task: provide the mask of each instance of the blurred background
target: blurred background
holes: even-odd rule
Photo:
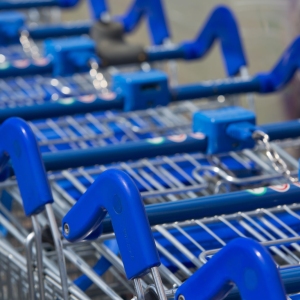
[[[276,0],[268,1],[226,0],[221,2],[214,0],[209,1],[191,0],[164,0],[174,43],[194,37],[210,12],[216,5],[221,4],[229,5],[237,17],[249,64],[250,74],[269,69],[273,66],[282,52],[300,32],[300,0]],[[298,73],[292,83],[281,92],[275,95],[263,96],[255,96],[255,101],[259,123],[292,119],[300,117],[300,105],[298,100],[300,79]],[[221,78],[225,77],[218,46],[214,44],[214,48],[205,59],[197,62],[179,62],[179,82],[184,83]],[[81,1],[81,4],[74,9],[62,13],[62,20],[80,20],[88,18],[88,6],[86,1]],[[127,39],[133,42],[146,44],[149,43],[145,23]],[[108,0],[112,14],[122,13],[129,6],[130,0]]]

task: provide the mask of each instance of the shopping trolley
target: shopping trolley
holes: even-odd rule
[[[93,79],[92,80],[97,86],[96,90],[102,92],[106,90],[107,84],[107,80],[97,80],[102,76],[107,77],[106,73],[99,72],[98,67],[102,65],[95,51],[95,41],[84,37],[80,38],[63,40],[62,39],[49,41],[45,42],[45,51],[48,56],[42,56],[33,60],[27,58],[15,61],[5,60],[2,65],[1,71],[2,77],[17,76],[23,76],[33,74],[38,74],[42,75],[51,73],[55,76],[60,76],[73,75],[74,73],[91,71]],[[239,72],[240,69],[245,70],[246,62],[240,40],[238,31],[235,20],[231,12],[226,7],[219,7],[213,11],[205,27],[195,40],[174,45],[169,44],[160,46],[151,47],[145,50],[141,48],[147,57],[144,58],[150,62],[166,59],[182,58],[187,60],[201,58],[210,48],[214,40],[219,38],[222,42],[222,50],[225,56],[227,72],[231,76]],[[62,97],[71,96],[70,90],[69,93],[55,93]],[[128,59],[123,62],[115,62],[116,64],[125,63],[129,63]],[[140,65],[143,61],[138,60],[133,62]],[[109,47],[109,55],[113,54]],[[122,57],[117,52],[116,57]],[[52,100],[59,100],[57,96]],[[222,20],[222,25],[217,21]],[[162,33],[162,30],[154,32]],[[98,45],[102,39],[98,39]],[[55,79],[52,83],[58,83]],[[154,43],[156,39],[153,35]],[[56,51],[59,47],[61,51]],[[159,23],[155,22],[156,26]]]
[[[238,78],[215,81],[205,82],[197,84],[181,85],[169,88],[167,84],[167,79],[165,75],[159,71],[118,74],[114,77],[111,89],[104,88],[105,92],[96,95],[90,94],[89,97],[80,98],[73,97],[56,101],[41,102],[39,105],[19,106],[1,110],[0,115],[0,120],[16,115],[28,120],[30,119],[46,117],[57,117],[63,115],[88,112],[111,109],[137,110],[160,105],[162,106],[178,101],[208,97],[218,96],[220,101],[225,99],[223,95],[247,93],[247,92],[270,93],[278,90],[288,83],[293,76],[295,71],[298,67],[297,52],[299,45],[299,39],[296,39],[284,53],[275,66],[269,73],[260,73],[249,79],[238,79]]]
[[[22,197],[23,205],[26,216],[30,216],[33,224],[36,249],[36,254],[38,277],[41,281],[43,277],[42,273],[43,267],[42,259],[41,236],[41,228],[36,216],[43,210],[46,209],[47,214],[57,253],[58,266],[60,271],[60,275],[63,294],[65,298],[68,292],[68,287],[64,259],[62,252],[61,242],[51,204],[54,201],[52,195],[40,155],[39,149],[34,136],[29,126],[22,120],[17,118],[13,118],[3,123],[1,130],[2,141],[1,144],[1,164],[4,168],[10,157],[14,165],[14,169]],[[44,285],[40,282],[39,286],[41,295],[45,294]],[[32,274],[29,270],[28,275]],[[1,175],[5,175],[5,171]]]
[[[150,286],[146,293],[155,299],[157,291],[160,299],[166,299],[165,291],[160,278],[158,267],[160,263],[153,239],[138,190],[129,176],[122,172],[115,170],[111,170],[103,173],[86,193],[71,212],[66,216],[63,228],[67,236],[72,240],[82,233],[84,229],[76,221],[74,226],[73,220],[74,213],[84,201],[87,205],[92,202],[90,197],[96,194],[101,196],[103,205],[107,208],[113,218],[119,220],[114,222],[116,235],[124,263],[127,277],[133,280],[139,300],[144,294],[143,287],[146,283],[138,277],[147,275],[150,270],[157,288]],[[206,288],[207,293],[216,294],[220,288],[219,284],[224,284],[222,291],[218,299],[220,299],[231,290],[232,284],[228,284],[228,279],[233,280],[241,290],[243,296],[251,298],[251,291],[257,295],[259,290],[260,298],[275,293],[277,298],[284,295],[280,279],[273,261],[262,247],[249,240],[240,239],[233,242],[217,255],[204,267],[178,289],[181,296],[190,296],[185,291],[186,285],[193,289],[192,294],[193,300],[199,286],[190,281],[202,282],[204,276],[216,275],[213,261],[219,264],[221,260],[224,264],[224,274],[218,278],[219,283],[212,284],[210,288]],[[259,279],[259,286],[255,292],[252,285],[250,289],[247,285],[226,268],[225,262],[230,263],[237,260],[236,254],[240,252],[240,257],[251,263],[251,270],[255,270],[257,276],[264,278],[271,276],[274,285],[270,290],[264,280]],[[94,281],[97,286],[103,289],[104,293],[113,299],[123,299],[98,277],[96,272],[87,266],[76,252],[83,254],[89,252],[86,247],[80,251],[77,247],[71,244],[65,244],[64,255],[85,274]],[[8,247],[6,240],[0,247],[4,259],[16,259],[24,264],[24,258],[14,250]],[[74,294],[69,293],[70,299],[87,299],[87,296],[73,288]],[[2,286],[2,291],[7,288],[10,296],[16,295],[11,290],[10,281],[6,280]],[[60,298],[59,294],[49,286],[45,294],[51,299],[51,295]],[[52,286],[54,281],[49,270],[44,270],[45,281],[49,280]],[[1,217],[7,227],[15,236],[17,232],[6,219]],[[120,282],[128,289],[127,295],[132,293],[132,288],[119,277]],[[174,287],[166,293],[168,297],[173,297],[177,289]],[[88,222],[90,226],[100,216],[96,214],[93,219]],[[247,263],[240,267],[240,272],[247,271]],[[133,236],[136,250],[129,247]],[[5,269],[6,263],[1,273],[14,274],[15,269],[10,273]],[[25,284],[18,275],[12,282],[16,284],[16,279],[20,279],[20,284]],[[105,262],[105,268],[112,268],[111,263]],[[124,236],[124,223],[128,230]],[[99,291],[96,295],[105,299]],[[86,278],[80,278],[82,283],[87,281]],[[101,218],[105,216],[106,212],[102,211]],[[257,253],[261,253],[260,259],[257,259]],[[111,201],[111,196],[117,200]],[[250,277],[246,282],[252,282]],[[46,258],[44,263],[49,264]],[[9,256],[6,251],[11,251]],[[118,286],[111,284],[118,289]],[[70,286],[69,291],[73,291]],[[86,206],[87,211],[91,212]],[[24,288],[19,290],[23,292]]]
[[[155,283],[154,294],[148,293],[155,299],[167,299],[168,294],[173,298],[175,293],[175,299],[210,299],[214,297],[222,300],[232,288],[231,280],[237,283],[244,299],[252,299],[255,295],[262,299],[269,298],[286,299],[275,265],[262,247],[248,240],[237,240],[231,243],[210,260],[207,264],[193,275],[175,291],[176,287],[166,292],[157,268],[160,264],[147,220],[138,190],[128,175],[116,170],[109,170],[100,175],[94,183],[63,219],[62,224],[65,238],[74,242],[86,238],[98,228],[108,212],[113,223],[114,230],[124,265],[127,278],[134,280],[137,299],[144,299],[143,284],[140,277],[151,271],[153,280]],[[255,277],[262,287],[267,285],[263,281],[270,276],[275,277],[274,289],[268,289],[261,291],[259,287],[250,283]],[[261,259],[268,264],[269,269],[263,267],[256,269]],[[250,268],[251,278],[239,280]],[[83,218],[82,222],[78,223],[78,216],[83,216],[87,213],[88,219]],[[221,270],[220,274],[216,274],[217,265]],[[246,265],[242,264],[246,258]],[[234,269],[234,262],[238,264]],[[251,248],[250,252],[244,250]],[[263,274],[264,269],[268,274]],[[257,249],[260,254],[256,253]]]
[[[6,12],[0,13],[1,20],[0,25],[0,30],[2,34],[1,39],[1,45],[6,46],[10,44],[21,43],[20,55],[19,60],[24,56],[23,51],[26,58],[31,58],[35,59],[40,58],[43,54],[43,44],[36,45],[35,42],[49,38],[77,35],[88,34],[93,26],[93,22],[74,22],[55,24],[32,24],[30,27],[25,25],[26,18],[21,12]],[[134,1],[130,6],[127,12],[123,15],[111,17],[105,0],[98,1],[89,1],[91,8],[90,10],[93,16],[94,22],[98,24],[97,27],[102,26],[103,39],[111,34],[111,27],[119,28],[122,39],[124,35],[132,32],[139,24],[142,18],[145,17],[148,19],[149,27],[149,32],[152,38],[153,44],[161,44],[170,37],[169,28],[168,30],[162,3],[159,0],[154,2],[148,3],[145,1]],[[6,60],[10,60],[10,56],[6,56]],[[10,48],[8,52],[12,52]]]
[[[152,1],[150,4],[143,0],[135,1],[130,4],[129,8],[124,15],[116,16],[111,16],[106,1],[102,0],[96,1],[88,1],[93,20],[96,22],[105,23],[107,27],[112,26],[121,26],[123,34],[131,33],[139,24],[142,18],[148,18],[149,30],[152,42],[157,45],[162,44],[171,37],[167,24],[162,1]],[[36,41],[42,39],[75,35],[88,34],[93,25],[92,21],[80,21],[57,24],[39,24],[39,27],[35,24],[26,25],[26,15],[19,12],[9,12],[0,12],[0,29],[2,33],[1,42],[2,46],[20,42],[20,32],[25,31],[28,37]],[[30,1],[33,7],[37,7],[43,3],[38,2],[39,5],[34,6],[34,1]],[[109,34],[108,28],[106,28],[107,33]],[[66,0],[63,4],[68,4]],[[78,4],[73,1],[73,5]],[[59,5],[64,7],[67,5]]]
[[[154,170],[157,166],[153,160],[148,163],[145,160],[141,162],[144,168],[144,172],[136,163],[136,170],[130,171],[130,166],[126,163],[121,163],[119,167],[125,170],[135,179],[145,198],[146,203],[157,202],[174,201],[178,199],[183,199],[187,197],[195,197],[199,191],[205,193],[205,188],[208,188],[206,184],[196,186],[197,182],[192,188],[193,181],[183,168],[180,172],[179,166],[176,167],[177,161],[171,157],[168,162],[167,158],[163,162],[170,163],[171,168],[178,172],[182,179],[189,180],[187,184],[187,189],[184,188],[184,184],[180,183],[180,178],[176,180],[169,170],[165,171],[161,168]],[[84,184],[92,182],[96,175],[106,168],[104,166],[100,168],[96,166],[94,168],[89,167],[70,170],[66,170],[57,174],[49,174],[53,189],[55,202],[54,208],[56,215],[62,217],[67,210],[74,204],[81,194],[85,192],[86,188]],[[13,180],[9,180],[3,183],[3,187],[10,195],[19,200],[17,189]],[[197,164],[197,160],[190,155],[186,154],[184,158],[193,164]],[[168,180],[168,184],[171,184],[170,189],[164,189],[165,183],[160,180]],[[262,178],[255,178],[255,182],[261,183]],[[274,177],[269,180],[278,180],[278,174]],[[229,213],[226,209],[223,210],[223,212]],[[172,212],[171,206],[167,208]],[[172,158],[176,164],[172,164]],[[130,165],[134,168],[134,163]],[[144,182],[148,179],[148,184]],[[158,191],[153,190],[153,185],[156,190]],[[148,194],[145,189],[148,189]],[[158,158],[157,160],[163,161]],[[253,201],[248,202],[253,203]]]

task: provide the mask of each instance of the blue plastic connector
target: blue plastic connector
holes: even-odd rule
[[[1,173],[8,171],[5,169],[10,157],[17,180],[23,202],[24,211],[27,216],[37,214],[43,210],[45,205],[53,202],[53,198],[38,145],[35,136],[30,127],[25,121],[19,118],[10,118],[3,123],[0,128],[0,167]]]
[[[129,111],[145,109],[153,107],[169,105],[170,99],[168,84],[168,79],[167,75],[163,72],[158,70],[152,70],[148,72],[141,71],[130,73],[123,73],[117,74],[112,77],[112,90],[118,94],[121,94],[124,98],[124,110]]]
[[[86,37],[72,37],[74,38],[56,39],[49,39],[44,42],[45,55],[51,59],[53,66],[53,75],[56,76],[69,75],[73,74],[77,72],[84,72],[89,70],[88,62],[92,59],[99,60],[95,53],[95,44],[93,40]]]
[[[160,265],[160,261],[142,200],[138,189],[132,179],[125,172],[118,170],[111,169],[100,174],[96,180],[65,216],[62,222],[63,227],[69,230],[63,230],[63,234],[66,239],[72,242],[84,239],[100,226],[107,213],[110,215],[126,273],[128,279],[139,277],[149,272],[151,268]]]
[[[202,267],[197,271],[179,287],[175,295],[175,300],[180,299],[179,296],[182,295],[185,300],[204,299],[202,300],[219,299],[224,299],[236,283],[242,299],[247,300],[261,300],[265,299],[282,300],[286,300],[286,294],[277,268],[271,256],[263,246],[253,240],[244,238],[238,238],[231,242],[215,255]]]
[[[1,12],[0,15],[0,45],[6,45],[12,43],[14,43],[19,40],[20,32],[21,28],[25,25],[25,20],[26,18],[24,14],[17,12],[12,11],[9,11],[5,12]]]
[[[203,132],[208,138],[208,142],[207,153],[210,154],[241,150],[245,148],[252,148],[254,145],[254,141],[251,137],[251,133],[255,130],[256,118],[254,113],[241,107],[228,107],[212,110],[208,110],[195,113],[193,117],[193,132]]]

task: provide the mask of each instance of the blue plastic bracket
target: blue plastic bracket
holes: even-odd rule
[[[284,288],[277,268],[271,256],[263,246],[253,240],[242,238],[238,238],[231,242],[215,255],[202,267],[198,270],[178,288],[174,299],[178,300],[180,295],[184,296],[185,300],[192,300],[200,298],[204,300],[216,299],[224,299],[233,287],[235,282],[239,290],[242,299],[247,300],[261,300],[265,299],[280,300],[285,300],[286,296]]]
[[[256,127],[256,117],[254,113],[241,107],[233,106],[231,107],[225,107],[217,109],[200,111],[195,113],[193,117],[193,132],[203,132],[208,138],[208,142],[207,153],[210,154],[218,153],[241,150],[245,148],[254,148],[254,141],[252,138],[252,133]]]
[[[93,40],[89,38],[85,37],[71,37],[73,38],[57,39],[52,39],[46,40],[44,44],[45,50],[45,55],[50,58],[53,64],[53,76],[64,75],[69,75],[73,74],[77,72],[82,72],[87,71],[91,68],[88,65],[89,60],[94,59],[99,62],[99,58],[95,55],[95,44]]]
[[[9,11],[5,12],[0,12],[0,45],[7,45],[7,44],[16,42],[19,39],[20,33],[21,28],[25,25],[25,19],[26,19],[25,15],[19,12]]]
[[[24,210],[26,215],[29,216],[36,214],[42,211],[45,205],[53,202],[53,199],[42,159],[36,139],[29,125],[23,120],[19,118],[10,118],[3,123],[0,128],[0,135],[1,139],[0,148],[0,167],[1,173],[7,171],[6,166],[10,157],[12,162],[23,202]]]
[[[72,242],[84,239],[92,232],[100,226],[107,213],[110,215],[118,244],[124,265],[127,278],[131,279],[142,276],[149,272],[150,268],[160,265],[160,261],[150,227],[142,200],[138,189],[132,179],[123,171],[111,169],[100,174],[96,180],[65,216],[62,222],[63,228],[68,228],[68,230],[63,230],[63,234],[66,239]]]
[[[247,65],[247,63],[238,29],[237,22],[231,10],[225,6],[218,6],[212,12],[203,28],[201,29],[199,34],[195,41],[189,42],[181,43],[185,53],[185,59],[193,59],[202,57],[209,51],[215,40],[219,40],[221,45],[222,52],[228,75],[231,76],[235,75],[239,72],[241,67]]]
[[[167,74],[161,71],[157,70],[152,70],[148,72],[141,71],[129,73],[123,73],[117,74],[112,76],[112,90],[123,97],[124,101],[124,110],[129,111],[145,109],[160,106],[165,106],[169,104],[170,100],[168,85],[168,79]]]

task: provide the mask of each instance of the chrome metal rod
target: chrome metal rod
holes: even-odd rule
[[[29,234],[26,239],[26,251],[27,267],[27,271],[29,290],[29,299],[35,299],[34,284],[34,277],[33,262],[32,251],[33,243],[35,239],[35,235],[33,232]]]
[[[46,206],[46,210],[49,221],[52,234],[56,250],[58,263],[60,274],[62,289],[63,296],[66,300],[69,298],[68,287],[67,273],[65,261],[62,244],[60,236],[55,218],[52,208],[51,204],[47,204]]]
[[[157,292],[158,295],[160,300],[167,300],[167,298],[165,292],[160,275],[158,268],[159,267],[154,267],[150,269],[152,270],[151,271],[156,288]]]
[[[42,246],[42,239],[41,228],[37,219],[37,216],[31,216],[32,221],[35,235],[36,248],[37,268],[38,278],[39,282],[40,300],[45,300],[45,291],[44,282],[43,277],[44,279],[43,270],[43,265]]]

